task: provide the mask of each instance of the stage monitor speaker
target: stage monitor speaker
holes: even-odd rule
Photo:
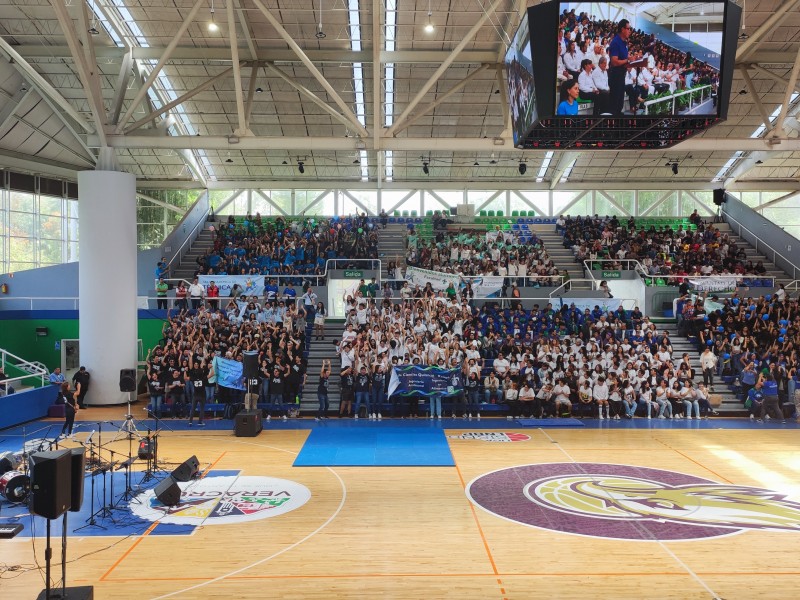
[[[159,483],[154,489],[155,497],[166,506],[175,506],[179,504],[181,495],[181,490],[174,477],[170,475]]]
[[[196,456],[193,456],[187,460],[176,468],[171,474],[174,479],[179,482],[187,482],[194,478],[199,473],[199,462]]]
[[[247,351],[243,353],[243,374],[245,379],[249,379],[258,378],[259,374],[258,353],[251,351]]]
[[[62,588],[52,589],[49,596],[52,600],[94,600],[93,590],[93,586],[74,586],[64,588],[64,593],[62,596]],[[48,597],[46,590],[42,590],[36,600],[44,600]]]
[[[31,469],[31,494],[30,511],[34,514],[50,519],[56,519],[65,513],[71,506],[71,488],[72,454],[69,449],[55,451],[32,453],[29,458]]]
[[[235,417],[235,437],[256,437],[262,430],[262,419],[261,412],[257,410],[246,410],[238,413]]]
[[[74,512],[79,512],[83,503],[84,489],[85,457],[85,448],[71,448],[71,499],[69,511]]]
[[[136,379],[136,369],[121,369],[120,374],[119,387],[121,392],[135,392],[137,388]]]

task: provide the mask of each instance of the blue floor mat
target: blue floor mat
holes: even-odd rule
[[[561,418],[557,419],[516,419],[517,424],[523,427],[550,428],[561,428],[584,427],[584,423],[582,421],[572,418]]]
[[[395,427],[390,423],[385,421],[380,423],[364,422],[355,427],[335,428],[321,428],[312,430],[294,463],[295,467],[306,466],[455,466],[443,429],[422,426],[418,427],[410,427],[406,425]]]

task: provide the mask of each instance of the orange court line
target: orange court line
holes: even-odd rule
[[[492,566],[493,571],[495,575],[498,575],[498,570],[490,550],[487,540],[480,524],[473,504],[470,501],[469,505],[474,519],[484,546],[488,557]],[[462,474],[458,465],[454,462],[457,473],[463,489],[466,487]]]
[[[672,447],[668,444],[657,438],[656,438],[658,442],[665,446],[671,450],[677,453],[684,458],[711,473],[716,477],[727,483],[732,484],[730,480],[720,475],[710,468],[695,460],[679,450]]]
[[[159,522],[156,521],[140,536],[132,544],[117,560],[108,570],[107,572],[102,575],[99,581],[105,581],[108,575],[110,575],[115,568],[132,552],[139,543],[155,529]]]
[[[211,463],[205,472],[201,475],[200,479],[204,478],[220,461],[227,453],[227,451],[224,451],[216,460]]]

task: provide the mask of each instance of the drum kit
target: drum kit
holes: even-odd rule
[[[23,463],[23,455],[10,452],[0,453],[0,496],[5,497],[10,503],[20,503],[26,500],[30,490],[30,478],[27,474],[26,470],[21,470]]]

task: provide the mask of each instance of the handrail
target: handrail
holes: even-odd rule
[[[600,263],[601,266],[600,270],[628,270],[636,272],[640,274],[640,276],[648,276],[646,270],[642,264],[638,259],[604,259],[587,259],[583,261],[584,271],[588,273],[593,281],[597,280],[594,276],[593,271],[590,267],[590,263]],[[618,263],[628,263],[633,264],[634,268],[632,269],[606,269],[601,265],[605,262]]]
[[[709,84],[704,85],[691,88],[678,92],[674,92],[668,96],[661,97],[656,99],[644,102],[645,110],[645,115],[648,115],[649,106],[669,101],[673,102],[672,110],[670,114],[675,115],[675,101],[678,97],[700,91],[702,97],[702,93],[707,89],[711,90],[712,86]]]
[[[209,197],[208,206],[202,217],[186,237],[184,241],[174,253],[172,257],[167,264],[168,272],[176,258],[182,260],[182,254],[184,247],[195,239],[195,233],[199,227],[202,227],[206,224],[208,216],[212,211],[211,202]],[[173,229],[173,232],[178,229],[182,223],[189,215],[194,207],[194,205],[187,210],[182,219]],[[195,204],[201,201],[202,195],[196,200]],[[204,192],[207,196],[208,191]]]
[[[739,229],[738,235],[742,236],[740,231],[744,230],[750,233],[756,241],[751,243],[748,239],[749,243],[753,244],[756,251],[759,251],[759,243],[762,244],[773,253],[773,264],[775,264],[774,256],[780,256],[787,264],[791,266],[793,270],[792,277],[797,277],[800,270],[800,268],[791,261],[762,240],[760,238],[757,234],[745,226],[737,219],[728,213],[723,211],[726,221],[730,226],[730,221],[734,222],[738,225]]]
[[[0,363],[3,369],[5,369],[9,357],[15,359],[19,363],[8,363],[15,367],[28,371],[29,374],[8,379],[3,381],[8,382],[26,379],[30,377],[40,377],[43,386],[45,383],[45,377],[49,377],[47,370],[2,348],[0,351]]]

